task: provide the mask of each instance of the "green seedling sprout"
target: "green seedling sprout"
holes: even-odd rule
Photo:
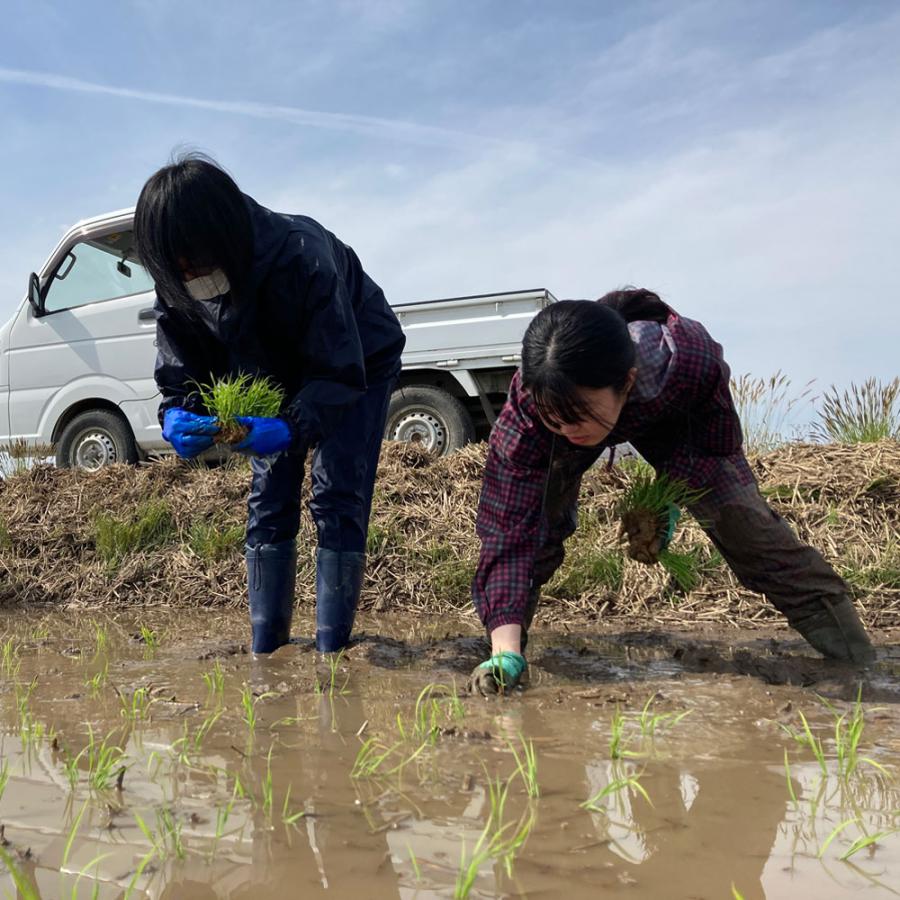
[[[128,697],[117,690],[120,701],[120,715],[131,725],[148,720],[150,716],[150,708],[157,701],[150,697],[149,690],[145,687],[139,687]]]
[[[95,657],[100,655],[105,652],[108,646],[108,631],[106,627],[98,623],[95,626],[95,648],[94,653]]]
[[[41,900],[41,896],[38,892],[33,881],[20,870],[9,853],[0,845],[0,859],[9,872],[15,885],[20,900]]]
[[[531,803],[517,822],[504,822],[504,816],[511,780],[504,782],[499,778],[495,781],[487,775],[487,782],[490,807],[487,821],[473,849],[471,856],[467,858],[465,843],[461,849],[460,865],[454,891],[454,898],[465,898],[469,896],[482,865],[491,859],[502,863],[507,874],[511,877],[514,860],[524,846],[536,821],[536,813]]]
[[[539,798],[540,792],[537,777],[537,760],[533,742],[526,742],[524,738],[520,733],[519,738],[522,750],[521,757],[514,744],[508,743],[516,763],[516,770],[522,779],[528,797],[534,799]]]
[[[289,783],[282,808],[282,821],[285,826],[293,826],[302,818],[306,816],[306,810],[293,811],[290,807],[290,798],[292,787]]]
[[[105,660],[102,668],[93,675],[85,678],[84,684],[89,691],[91,699],[97,699],[108,682],[109,665],[109,661]]]
[[[21,663],[19,656],[19,645],[15,643],[14,638],[10,637],[3,643],[2,656],[2,669],[7,679],[12,681],[17,678]]]
[[[225,679],[223,670],[220,661],[216,660],[211,671],[202,675],[203,680],[206,685],[209,699],[215,699],[217,704],[222,704],[224,696],[224,683]]]
[[[140,627],[140,636],[141,640],[145,645],[145,656],[151,656],[159,647],[159,637],[156,631],[147,626],[142,624]]]
[[[416,856],[408,842],[407,845],[407,849],[411,865],[412,866],[416,882],[419,883],[422,879],[420,866],[416,857]]]
[[[246,436],[248,430],[236,421],[238,416],[275,417],[280,413],[284,400],[284,391],[265,376],[254,378],[246,374],[216,379],[210,384],[198,386],[199,398],[210,414],[216,417],[220,429],[215,441],[231,445],[241,442]]]
[[[9,763],[8,759],[5,759],[0,766],[0,799],[1,801],[9,780]]]
[[[608,797],[617,795],[623,791],[632,791],[639,794],[652,808],[653,804],[646,790],[640,782],[639,775],[627,775],[612,780],[607,785],[586,801],[580,805],[582,809],[607,815],[607,809],[600,803]]]

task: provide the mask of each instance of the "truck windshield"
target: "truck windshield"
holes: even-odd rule
[[[69,254],[62,262],[49,284],[45,301],[45,310],[49,313],[146,292],[154,289],[153,281],[139,262],[131,258],[131,232],[121,232],[74,244],[70,249]]]

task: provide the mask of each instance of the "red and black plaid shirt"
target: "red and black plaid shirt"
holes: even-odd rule
[[[736,498],[756,482],[743,454],[740,424],[729,390],[730,371],[722,356],[722,349],[701,324],[672,313],[665,326],[650,322],[634,322],[628,326],[636,345],[637,381],[613,431],[593,455],[581,453],[587,468],[605,448],[629,441],[659,471],[706,491],[705,502],[725,503]],[[507,401],[491,433],[476,528],[483,545],[472,589],[475,606],[488,631],[505,624],[522,624],[537,553],[548,535],[543,509],[543,498],[554,436],[539,419],[533,399],[522,387],[520,373],[515,373]],[[557,437],[557,449],[573,446]]]

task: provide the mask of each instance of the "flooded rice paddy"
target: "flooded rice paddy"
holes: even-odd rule
[[[245,617],[195,611],[127,617],[7,614],[0,622],[0,895],[44,898],[492,897],[765,898],[843,898],[863,889],[868,898],[900,896],[900,654],[883,648],[880,663],[864,676],[812,659],[797,642],[684,638],[663,634],[535,634],[530,687],[512,697],[485,699],[464,694],[466,673],[485,656],[483,638],[368,619],[359,642],[331,665],[303,639],[260,661],[245,652]],[[311,624],[300,621],[294,633],[311,634]]]

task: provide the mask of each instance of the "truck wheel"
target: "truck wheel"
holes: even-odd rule
[[[396,389],[393,393],[389,405],[385,435],[387,440],[416,442],[439,455],[445,455],[464,446],[475,439],[475,430],[471,417],[460,401],[449,393],[439,388],[428,386],[413,386]]]
[[[57,443],[56,465],[65,468],[79,468],[89,471],[96,471],[105,466],[114,463],[135,463],[138,459],[137,447],[129,425],[118,414],[105,410],[91,410],[77,415],[65,426]]]

